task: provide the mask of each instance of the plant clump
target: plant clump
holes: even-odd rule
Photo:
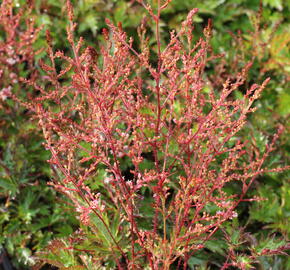
[[[149,46],[145,19],[138,30],[141,47],[136,50],[133,38],[128,38],[121,25],[115,26],[107,19],[108,29],[103,30],[104,44],[99,51],[85,46],[82,38],[75,40],[74,36],[76,25],[73,21],[73,11],[69,0],[67,6],[70,23],[67,30],[72,56],[60,51],[53,52],[51,36],[47,31],[49,63],[42,61],[38,63],[46,73],[44,84],[33,78],[26,82],[39,91],[26,106],[36,114],[45,139],[45,147],[51,152],[50,165],[58,173],[50,184],[71,199],[82,226],[71,238],[70,244],[63,248],[68,251],[72,249],[88,254],[80,256],[82,260],[92,264],[96,269],[110,262],[107,266],[122,269],[142,269],[146,266],[152,269],[168,269],[174,264],[185,269],[190,256],[205,247],[205,244],[226,221],[237,218],[236,208],[239,203],[259,198],[247,199],[246,194],[256,177],[266,172],[279,172],[286,168],[264,168],[263,165],[284,127],[280,127],[262,153],[248,141],[242,141],[238,134],[246,124],[248,114],[255,111],[255,104],[269,80],[247,87],[246,82],[251,63],[247,64],[235,77],[225,80],[220,87],[212,87],[207,78],[207,65],[213,60],[222,56],[212,54],[210,43],[212,33],[210,21],[198,41],[193,35],[193,17],[197,12],[197,8],[190,11],[179,32],[171,31],[168,44],[162,44],[160,37],[160,14],[170,1],[153,7],[140,1],[156,25],[156,42],[153,49]],[[227,193],[228,184],[235,184],[241,192],[235,194]],[[244,95],[237,100],[232,93],[243,88]],[[58,245],[65,245],[58,239]]]

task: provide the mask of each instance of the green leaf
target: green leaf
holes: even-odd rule
[[[263,0],[263,4],[269,5],[271,7],[276,8],[280,11],[284,10],[283,9],[282,0]]]
[[[13,182],[11,178],[7,178],[1,177],[0,179],[0,192],[2,192],[14,194],[16,193],[18,189],[18,185],[17,184]],[[3,190],[1,190],[2,187]]]
[[[286,243],[287,242],[283,239],[268,238],[264,240],[262,240],[260,241],[257,247],[255,247],[255,251],[259,254],[261,254],[263,250],[276,250],[285,245]]]
[[[282,115],[286,115],[290,114],[290,94],[285,92],[283,92],[279,95],[278,102],[278,109],[277,109],[280,114]]]
[[[212,251],[212,252],[217,253],[221,255],[224,255],[225,254],[225,250],[226,246],[225,242],[221,240],[209,240],[205,243],[205,247]]]
[[[93,230],[97,233],[99,237],[105,241],[109,246],[113,244],[114,244],[114,242],[104,223],[104,221],[109,229],[109,226],[106,217],[100,213],[100,215],[103,219],[103,222],[100,217],[93,212],[91,213],[90,214],[90,219],[94,226],[93,225]]]

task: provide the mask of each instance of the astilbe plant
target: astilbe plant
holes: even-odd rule
[[[41,93],[28,106],[36,113],[46,141],[45,146],[51,153],[50,164],[59,175],[51,183],[55,188],[68,196],[75,206],[82,228],[76,232],[67,249],[74,249],[84,253],[93,261],[92,265],[98,269],[110,262],[119,269],[169,269],[172,264],[186,269],[188,258],[195,252],[204,248],[205,242],[212,237],[224,222],[237,217],[235,209],[240,202],[250,200],[244,196],[257,176],[267,171],[278,172],[281,168],[271,169],[263,168],[264,161],[274,148],[275,143],[283,128],[279,127],[278,132],[267,146],[265,152],[261,153],[249,143],[240,141],[238,133],[246,123],[247,115],[255,110],[254,104],[269,80],[264,81],[261,85],[255,84],[245,90],[242,99],[233,99],[233,92],[244,87],[250,63],[233,79],[226,80],[218,91],[207,84],[206,73],[207,63],[218,56],[211,54],[210,44],[211,32],[210,23],[204,30],[204,35],[194,45],[192,31],[192,19],[197,10],[190,11],[179,32],[171,31],[168,44],[161,44],[159,25],[160,12],[170,1],[163,5],[159,3],[156,9],[140,1],[156,24],[156,55],[148,46],[145,21],[139,26],[140,50],[135,48],[133,39],[127,37],[121,26],[116,27],[108,20],[108,28],[103,31],[105,44],[99,51],[83,45],[83,39],[74,40],[73,6],[67,1],[69,21],[68,38],[73,54],[72,58],[59,51],[52,51],[50,33],[46,33],[49,46],[48,52],[51,64],[40,62],[41,66],[47,74],[45,87],[33,80],[28,81]],[[225,188],[232,182],[240,187],[240,194],[228,194]],[[60,59],[63,67],[59,72]],[[156,56],[156,61],[152,60],[152,56]]]

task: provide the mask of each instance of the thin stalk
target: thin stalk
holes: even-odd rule
[[[157,73],[155,78],[156,84],[157,104],[157,119],[156,129],[155,131],[157,137],[159,133],[159,129],[161,118],[161,113],[162,107],[161,109],[160,94],[160,81],[162,60],[161,57],[161,50],[160,31],[159,27],[160,13],[160,0],[158,0],[158,2],[157,17],[155,18],[156,26],[156,37],[158,53],[158,64]]]

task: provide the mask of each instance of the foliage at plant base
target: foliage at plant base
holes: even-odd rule
[[[53,237],[61,237],[70,235],[73,231],[73,227],[76,223],[73,217],[68,219],[69,214],[64,216],[64,212],[70,213],[69,207],[57,201],[55,192],[47,186],[47,182],[52,177],[47,162],[50,154],[42,147],[43,139],[35,122],[31,118],[31,114],[23,107],[11,99],[12,92],[20,98],[32,92],[30,88],[20,82],[19,77],[33,77],[38,73],[34,64],[36,53],[33,47],[39,29],[34,27],[34,21],[30,14],[29,8],[14,9],[10,1],[3,1],[0,10],[0,91],[0,147],[1,151],[0,158],[0,250],[6,249],[14,265],[21,269],[30,269],[31,265],[36,263],[32,254],[44,248]]]
[[[160,29],[162,43],[169,39],[168,30],[174,28],[178,29],[185,18],[189,9],[197,6],[200,10],[193,20],[200,23],[195,25],[194,33],[199,37],[203,26],[209,17],[214,19],[214,27],[211,45],[215,53],[225,53],[224,63],[218,66],[213,62],[206,67],[208,79],[213,82],[235,76],[248,61],[254,60],[254,64],[249,71],[246,83],[259,82],[270,76],[271,80],[262,94],[258,107],[258,111],[250,117],[250,123],[244,133],[240,133],[240,137],[252,138],[251,143],[262,152],[279,123],[287,127],[289,111],[289,96],[286,90],[289,79],[289,56],[286,49],[289,42],[289,28],[285,19],[290,8],[285,1],[262,1],[263,11],[259,14],[259,1],[204,1],[172,1],[164,11],[160,18]],[[234,224],[225,225],[223,230],[217,232],[212,240],[207,243],[206,248],[189,258],[188,265],[191,269],[220,269],[227,259],[228,266],[235,261],[241,264],[230,267],[260,267],[264,269],[287,269],[287,257],[274,254],[282,254],[287,246],[284,241],[289,239],[289,184],[289,174],[285,173],[277,175],[269,174],[264,177],[259,177],[248,193],[250,198],[256,195],[270,199],[253,203],[241,204],[237,210],[239,217],[234,220]],[[27,130],[28,112],[20,108],[8,98],[3,103],[5,107],[9,106],[18,111],[7,119],[7,111],[3,110],[3,131],[9,126],[17,126],[13,133],[11,158],[17,162],[27,160],[26,167],[28,176],[27,185],[17,184],[13,190],[18,194],[30,186],[44,193],[44,182],[52,176],[44,162],[48,154],[42,149],[40,136],[33,122]],[[96,48],[100,47],[102,27],[106,27],[104,18],[108,16],[114,23],[121,21],[126,32],[135,37],[134,48],[139,47],[136,28],[139,23],[138,17],[145,15],[144,9],[132,1],[91,1],[74,1],[74,7],[78,26],[75,33],[76,38],[80,35],[85,36],[88,43]],[[45,29],[51,29],[54,47],[68,52],[69,45],[66,39],[66,29],[68,22],[64,2],[56,0],[48,1],[36,0],[32,12],[36,15],[35,20],[39,26],[44,24],[43,29],[39,34],[40,38],[33,43],[35,50],[45,46]],[[61,268],[77,265],[93,270],[91,253],[84,255],[81,251],[73,250],[71,240],[62,240],[50,244],[50,252],[59,244],[67,247],[66,255],[59,255],[57,250],[50,253],[49,258]],[[289,160],[289,130],[285,130],[278,142],[281,146],[268,159],[268,166],[277,168]],[[11,196],[7,192],[12,187],[6,187],[3,191],[3,216],[7,216],[5,205],[8,197],[9,211],[27,236],[31,235],[30,226],[26,226],[23,218],[14,211],[21,197],[10,200]],[[156,46],[154,39],[155,25],[147,19],[148,42],[154,53]],[[26,140],[22,147],[18,147],[25,138],[30,137],[33,133],[39,143],[33,143],[37,158],[28,159],[33,152]],[[54,201],[53,192],[47,189],[49,196],[35,196],[41,200]],[[23,260],[31,260],[30,256],[14,256],[14,261],[22,261],[19,269],[23,269]],[[106,260],[103,266],[95,264],[98,269],[110,269],[112,261]],[[102,181],[106,174],[104,168],[100,168],[98,182]],[[1,145],[3,150],[9,149],[6,136]],[[130,164],[121,169],[130,177]],[[233,227],[238,234],[234,239],[229,239]],[[239,187],[231,186],[228,192],[233,193],[239,191]],[[13,179],[18,183],[22,174],[17,172]],[[35,200],[32,208],[39,214],[37,210],[39,201]],[[13,1],[16,6],[22,6],[26,1]],[[36,60],[45,56],[44,51],[36,55]],[[262,249],[267,249],[271,257],[264,256]],[[234,92],[237,98],[241,97],[243,90]],[[50,211],[60,212],[53,203]],[[91,188],[96,190],[102,187],[92,183]],[[29,176],[33,175],[43,175],[43,182],[39,178]],[[151,157],[144,157],[147,162],[152,164]],[[36,225],[39,218],[33,218],[31,222]],[[5,184],[8,180],[6,173],[3,172]],[[26,241],[20,241],[20,246],[24,248]],[[43,156],[41,162],[37,161],[38,156]],[[144,197],[145,203],[149,196],[146,193]],[[4,235],[12,235],[4,229]],[[29,188],[22,194],[29,194]],[[15,115],[19,115],[15,125]],[[229,30],[237,36],[228,34]],[[27,249],[25,254],[32,254]],[[7,83],[0,86],[6,88]],[[5,227],[9,223],[6,219]],[[30,239],[37,239],[33,235]],[[237,34],[240,28],[242,33]],[[146,210],[150,214],[150,208]],[[86,234],[86,228],[82,227]],[[25,247],[31,247],[31,243]]]

